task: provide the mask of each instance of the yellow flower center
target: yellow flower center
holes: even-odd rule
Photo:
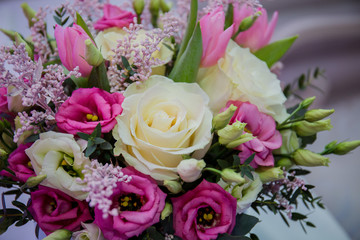
[[[99,119],[97,115],[89,114],[87,114],[86,117],[87,120],[90,121],[98,121]]]
[[[201,208],[198,210],[197,217],[197,224],[201,226],[206,227],[213,226],[215,220],[216,214],[214,210],[210,207],[204,207],[206,208]]]
[[[138,211],[143,205],[143,200],[139,195],[132,193],[125,195],[121,195],[118,200],[119,207],[119,211]]]

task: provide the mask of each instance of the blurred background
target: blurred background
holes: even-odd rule
[[[275,11],[279,11],[279,18],[273,41],[298,34],[299,37],[291,49],[283,59],[284,68],[280,76],[283,85],[291,82],[302,74],[316,67],[326,70],[325,74],[326,78],[314,80],[314,84],[324,90],[323,94],[315,89],[308,89],[300,95],[306,97],[316,95],[315,108],[334,108],[335,112],[331,118],[334,127],[331,131],[318,134],[318,141],[309,149],[320,153],[326,144],[333,140],[343,141],[360,139],[360,0],[263,0],[262,3],[268,11],[269,16]],[[287,228],[279,216],[261,215],[262,222],[256,226],[254,230],[261,239],[329,239],[360,239],[360,150],[358,149],[351,154],[344,156],[330,156],[331,163],[328,168],[324,167],[309,169],[313,172],[305,178],[307,182],[316,186],[315,191],[317,195],[322,196],[327,210],[310,212],[305,209],[300,211],[308,214],[310,220],[317,225],[316,229],[308,229],[308,234],[304,234],[298,223],[293,223],[291,228]],[[20,5],[24,0],[0,0],[0,28],[18,31],[26,37],[30,33],[27,27],[27,22],[21,11]],[[1,240],[34,239],[34,224],[27,224],[27,228],[11,228],[8,233],[0,236]],[[28,0],[27,2],[35,9],[47,5],[55,6],[62,1],[58,0]],[[4,34],[0,34],[0,45],[11,44]],[[120,1],[111,1],[115,4]]]

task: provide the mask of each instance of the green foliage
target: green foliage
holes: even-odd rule
[[[245,214],[238,214],[236,217],[236,225],[233,230],[232,235],[241,236],[243,236],[249,233],[254,226],[259,222],[259,219],[253,216],[252,216]]]
[[[107,76],[107,72],[105,64],[105,61],[98,66],[97,67],[93,67],[89,77],[88,83],[88,87],[96,87],[104,90],[108,92],[110,92],[110,86],[109,81]]]
[[[65,6],[62,6],[55,10],[55,15],[53,17],[55,21],[58,25],[63,26],[68,22],[70,16],[65,17],[65,16],[67,12],[67,10],[63,7]]]
[[[77,11],[76,16],[76,24],[80,26],[87,34],[92,40],[95,44],[95,41],[92,35],[85,22],[79,13]]]
[[[233,24],[234,10],[233,4],[229,4],[226,15],[225,20],[225,24],[224,29],[227,29],[228,28]]]

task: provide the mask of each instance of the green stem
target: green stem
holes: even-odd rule
[[[214,168],[206,168],[202,171],[209,171],[220,175],[223,173],[219,170]]]
[[[288,123],[291,118],[298,112],[303,108],[299,105],[289,116],[289,117],[280,124],[278,125],[277,129],[281,128],[283,126]]]

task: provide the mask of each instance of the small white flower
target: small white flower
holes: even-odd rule
[[[190,159],[182,160],[177,167],[177,171],[182,180],[186,182],[192,182],[198,179],[201,175],[202,170],[206,165],[207,164],[202,160],[192,159],[194,158]]]
[[[97,225],[93,223],[88,224],[84,223],[81,223],[81,224],[84,229],[73,233],[73,239],[76,240],[106,240],[103,235],[101,231]]]

